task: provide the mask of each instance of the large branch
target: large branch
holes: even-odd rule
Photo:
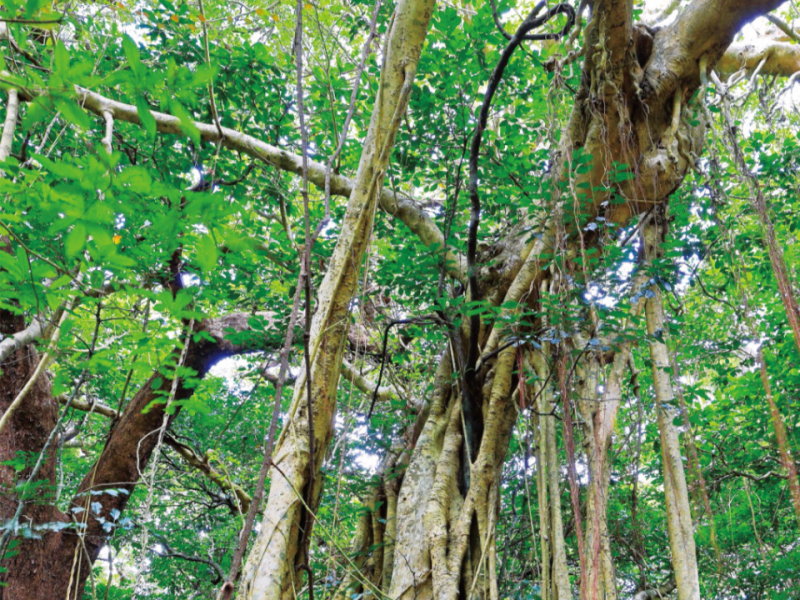
[[[44,336],[49,329],[60,320],[60,318],[63,313],[63,308],[59,308],[51,320],[43,320],[36,318],[29,326],[22,330],[3,339],[0,343],[0,362],[6,360],[11,354],[17,350],[25,347],[34,341]]]
[[[699,62],[705,55],[709,67],[714,67],[731,44],[735,36],[747,23],[778,8],[785,0],[696,0],[683,10],[674,23],[657,32],[651,60],[647,66],[643,88],[645,98],[649,101],[663,102],[669,100],[680,87],[691,90],[696,89],[700,82]]]
[[[446,247],[442,232],[420,206],[409,197],[392,191],[384,186],[379,197],[381,209],[399,219],[427,246]],[[281,170],[302,175],[302,157],[264,142],[252,136],[222,126],[222,142],[224,146],[265,162]],[[87,110],[103,118],[109,113],[115,120],[141,125],[136,106],[119,102],[83,88],[76,87],[79,103]],[[179,118],[165,113],[152,112],[158,131],[165,134],[184,135]],[[458,253],[448,249],[445,258],[447,272],[458,281],[465,281],[464,266],[466,262]],[[345,176],[332,174],[330,185],[332,195],[349,197],[353,189],[353,181]],[[325,165],[316,161],[308,161],[308,178],[316,187],[325,188]],[[220,132],[216,125],[194,122],[204,141],[219,142]]]
[[[82,541],[73,532],[56,534],[46,542],[56,548],[81,544],[91,563],[95,560],[107,539],[112,533],[103,528],[105,523],[115,521],[113,515],[123,512],[154,450],[159,436],[154,434],[162,427],[166,407],[164,401],[172,389],[172,381],[164,377],[161,368],[156,370],[129,402],[112,428],[98,460],[88,472],[72,501],[73,510],[79,508],[88,511]],[[253,346],[232,341],[232,334],[248,331],[250,315],[246,313],[236,313],[222,317],[203,320],[197,326],[188,346],[184,366],[196,372],[198,378],[203,377],[214,363],[226,357],[259,349]],[[174,393],[174,411],[169,417],[170,424],[179,412],[183,401],[191,397],[195,390],[195,384],[188,385],[181,378]],[[68,572],[63,575],[64,580],[72,582],[71,590],[82,590],[92,564],[84,564],[73,580]],[[104,405],[89,405],[79,403],[73,405],[79,409],[89,409],[115,418],[114,410]],[[243,491],[231,488],[241,502],[247,499]],[[180,452],[187,461],[188,453]],[[223,484],[225,477],[217,477]]]
[[[800,71],[800,45],[772,40],[762,41],[733,43],[716,64],[717,71],[723,74],[730,74],[743,69],[752,73],[763,62],[759,72],[764,75],[783,77],[790,77]]]
[[[209,452],[202,456],[198,455],[193,449],[169,435],[165,435],[164,443],[172,448],[192,467],[200,471],[210,480],[224,490],[232,492],[238,500],[242,512],[247,513],[252,497],[240,486],[231,481],[225,474],[221,473],[211,465]],[[115,409],[105,404],[97,402],[87,402],[76,399],[70,400],[65,396],[59,396],[57,399],[60,404],[68,405],[78,410],[98,414],[107,418],[116,419],[118,415]]]

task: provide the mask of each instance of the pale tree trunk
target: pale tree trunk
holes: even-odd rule
[[[671,356],[672,372],[675,379],[676,390],[685,431],[686,447],[688,452],[690,473],[694,478],[700,496],[700,500],[709,520],[710,530],[710,540],[714,551],[718,574],[723,575],[724,567],[721,550],[717,538],[714,517],[711,507],[707,484],[702,471],[694,438],[694,433],[690,422],[688,410],[683,391],[683,387],[679,379],[679,374],[677,360]]]
[[[515,404],[511,401],[512,373],[516,356],[516,348],[507,348],[499,354],[492,376],[488,377],[484,389],[485,399],[483,411],[485,427],[477,456],[463,462],[469,447],[465,444],[466,452],[461,453],[462,426],[461,401],[460,395],[453,395],[448,427],[445,433],[444,448],[436,470],[436,475],[424,518],[430,552],[433,594],[436,599],[452,600],[465,593],[470,597],[483,597],[486,591],[485,581],[489,582],[488,596],[497,598],[497,588],[488,549],[494,538],[494,522],[499,499],[496,493],[502,466],[516,415]],[[468,488],[463,498],[452,491],[458,487],[459,472],[462,468],[469,471]]]
[[[536,464],[538,507],[540,533],[541,583],[540,587],[542,600],[551,600],[552,596],[551,591],[551,531],[549,513],[549,500],[546,483],[545,452],[546,446],[541,428],[545,427],[542,406],[546,403],[542,398],[544,390],[541,384],[535,388],[539,398],[533,408],[533,432],[536,443]]]
[[[607,508],[610,477],[609,453],[618,412],[622,401],[623,377],[627,370],[631,356],[631,341],[625,341],[617,345],[610,341],[614,349],[610,367],[605,370],[602,395],[599,391],[599,384],[603,369],[598,356],[592,354],[577,366],[580,378],[578,407],[581,413],[590,481],[587,493],[585,547],[589,555],[585,587],[587,598],[613,600],[618,597],[616,585],[616,576],[611,553],[607,516]],[[641,272],[632,283],[631,295],[634,300],[630,315],[623,324],[620,332],[623,336],[644,308],[644,296],[640,293],[646,279]],[[580,340],[582,349],[589,346],[584,340]]]
[[[301,539],[308,539],[312,532],[300,529],[307,516],[299,494],[312,510],[316,509],[322,485],[320,470],[331,436],[342,356],[349,323],[350,306],[356,290],[359,272],[371,234],[375,211],[398,126],[407,106],[417,65],[433,10],[434,0],[402,0],[397,6],[388,36],[378,95],[340,236],[318,293],[317,306],[312,323],[309,350],[313,432],[306,409],[307,386],[304,368],[295,386],[293,399],[273,456],[273,466],[270,471],[270,489],[261,529],[245,564],[239,597],[249,600],[292,598],[294,588],[299,588],[297,566],[308,562],[303,555]],[[314,440],[315,456],[310,460],[310,435]],[[315,473],[309,473],[311,463],[315,466]]]
[[[425,600],[432,598],[430,552],[425,542],[426,530],[423,523],[430,491],[434,478],[437,464],[442,453],[445,432],[448,422],[448,409],[453,391],[451,357],[448,350],[440,361],[434,381],[434,389],[428,418],[420,434],[398,495],[396,519],[397,523],[394,550],[394,562],[389,591],[390,598]]]
[[[556,426],[554,412],[557,406],[552,389],[548,382],[551,376],[548,360],[551,356],[551,345],[546,343],[542,345],[542,351],[532,353],[531,359],[541,385],[537,391],[539,398],[537,409],[539,413],[539,454],[542,462],[537,463],[540,486],[540,497],[544,496],[545,502],[539,506],[542,536],[547,538],[547,550],[543,542],[542,557],[543,570],[542,583],[543,593],[547,593],[550,600],[567,600],[572,598],[572,594],[567,563],[561,506],[560,481],[560,466],[558,460]]]
[[[606,457],[610,444],[610,437],[601,440],[601,430],[607,426],[605,418],[614,418],[603,410],[606,400],[605,393],[601,399],[598,390],[601,368],[598,357],[591,355],[576,368],[580,379],[577,386],[578,392],[578,408],[582,417],[585,451],[589,468],[589,484],[586,496],[586,525],[584,546],[587,558],[585,581],[582,581],[583,597],[590,599],[616,600],[616,579],[612,562],[608,534],[607,511],[607,499],[610,470]],[[614,387],[608,381],[606,387]],[[616,399],[612,398],[610,402],[614,403]]]
[[[648,290],[648,297],[645,302],[645,309],[653,378],[657,409],[657,419],[660,436],[666,509],[673,568],[680,600],[700,600],[699,578],[691,513],[678,430],[674,422],[680,412],[675,406],[675,396],[670,370],[670,359],[666,343],[667,327],[661,291],[657,285],[651,285]],[[644,228],[644,243],[646,259],[650,265],[662,254],[661,245],[666,226],[664,212],[657,209]]]
[[[400,489],[397,512],[397,536],[394,548],[395,558],[389,597],[399,599],[453,599],[457,597],[498,598],[494,556],[494,530],[499,500],[497,490],[502,466],[516,416],[516,408],[511,398],[512,376],[517,349],[509,347],[500,352],[484,386],[484,431],[477,456],[467,461],[463,438],[460,385],[451,385],[452,354],[448,351],[440,364],[429,417],[422,431]],[[467,489],[462,489],[464,469],[469,473]]]
[[[416,444],[429,415],[429,403],[423,398],[416,419],[388,449],[375,476],[376,483],[367,496],[365,505],[369,510],[363,512],[359,519],[351,547],[352,561],[345,561],[344,574],[333,596],[334,600],[349,600],[356,595],[366,598],[374,598],[388,595],[393,573],[397,527],[398,492],[408,466],[407,459]],[[444,384],[439,378],[438,383]]]

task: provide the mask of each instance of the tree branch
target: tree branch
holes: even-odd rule
[[[654,588],[641,591],[634,596],[634,600],[663,600],[663,598],[671,593],[677,587],[674,578],[668,582],[657,588]]]
[[[301,174],[303,169],[301,157],[266,143],[251,136],[225,127],[221,128],[222,136],[216,125],[196,122],[196,126],[203,140],[219,143],[226,147],[265,162],[280,170]],[[396,194],[390,189],[384,186],[379,197],[380,207],[387,213],[401,220],[427,246],[435,246],[441,249],[445,248],[444,236],[435,223],[413,199],[401,193]],[[106,112],[114,120],[142,125],[135,105],[125,104],[108,98],[84,88],[75,86],[78,103],[87,110],[105,119]],[[159,133],[184,136],[178,117],[167,114],[151,111]],[[462,282],[466,280],[464,266],[466,262],[458,252],[448,249],[445,258],[448,275]],[[333,195],[349,197],[353,189],[353,181],[341,175],[333,174],[330,179],[330,190]],[[308,160],[308,179],[320,189],[324,189],[326,168],[321,162]]]
[[[674,23],[656,33],[652,57],[647,67],[643,84],[644,99],[660,101],[667,100],[682,86],[685,93],[696,89],[700,82],[699,63],[701,57],[706,56],[710,68],[714,67],[731,44],[735,36],[747,23],[774,10],[782,4],[784,0],[695,0],[682,11]]]
[[[373,396],[377,387],[375,382],[369,380],[362,375],[358,373],[354,366],[346,360],[342,360],[342,376],[353,383],[355,387],[368,396]],[[381,386],[377,391],[377,398],[385,402],[393,397],[399,398],[400,396],[394,386]]]
[[[190,555],[177,551],[170,547],[170,546],[164,537],[160,536],[158,538],[158,542],[164,549],[164,553],[156,552],[157,555],[163,558],[179,558],[186,561],[204,564],[212,568],[216,575],[215,579],[211,582],[216,585],[218,583],[224,578],[224,572],[220,566],[212,560]]]
[[[765,17],[771,22],[787,36],[791,39],[800,42],[800,35],[797,31],[793,29],[784,21],[775,15],[773,14],[769,14]]]
[[[0,137],[0,162],[4,162],[11,153],[14,133],[18,114],[19,104],[19,95],[17,89],[11,87],[8,91],[8,99],[6,112],[6,116],[2,133],[2,137]]]
[[[171,447],[192,467],[203,473],[208,479],[216,484],[223,490],[232,492],[237,498],[239,505],[239,509],[243,513],[247,513],[249,509],[252,498],[242,487],[232,482],[228,476],[214,468],[210,463],[210,451],[201,457],[190,447],[180,442],[171,436],[167,434],[164,439],[164,443]]]
[[[759,72],[764,75],[783,77],[790,77],[800,70],[800,45],[772,40],[732,44],[721,57],[716,66],[718,72],[725,75],[732,74],[743,69],[749,72],[753,72],[763,63]]]
[[[62,395],[55,398],[59,403],[65,405],[68,403],[72,407],[81,411],[94,413],[113,419],[117,418],[117,412],[109,406],[98,402],[86,402],[76,399],[69,400],[67,396]]]
[[[0,341],[0,362],[4,361],[14,352],[19,349],[23,348],[36,340],[45,336],[51,331],[55,323],[59,322],[64,311],[64,307],[62,306],[55,311],[50,319],[43,319],[35,318],[33,322],[27,327],[21,331],[7,337]]]

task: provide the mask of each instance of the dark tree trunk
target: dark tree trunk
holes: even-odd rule
[[[163,422],[166,401],[173,382],[156,371],[129,402],[119,420],[114,423],[100,457],[86,475],[71,501],[69,514],[62,513],[52,504],[53,494],[42,495],[23,513],[25,521],[37,524],[72,521],[75,525],[57,532],[48,531],[39,539],[23,541],[16,556],[1,565],[8,570],[1,574],[0,600],[80,600],[93,564],[111,533],[103,529],[103,522],[112,521],[112,510],[124,511],[132,493],[147,465],[158,441],[157,433]],[[24,451],[38,455],[56,423],[58,407],[51,394],[49,380],[43,378],[16,413],[0,440],[3,461],[12,458],[15,452]],[[197,378],[202,378],[213,363],[220,359],[246,350],[223,339],[227,329],[242,331],[247,327],[247,315],[236,314],[222,319],[205,321],[198,327],[211,335],[215,341],[190,341],[184,366],[197,371]],[[34,350],[30,347],[19,351],[5,364],[0,386],[3,410],[9,405],[34,370],[37,360]],[[15,477],[13,469],[2,467],[3,499],[2,508],[4,520],[10,518],[16,509],[19,497],[10,489]],[[52,489],[55,482],[55,461],[50,457],[38,477]],[[195,389],[184,386],[182,380],[176,388],[175,401],[190,398]],[[169,419],[170,424],[181,410],[178,405]],[[92,510],[92,503],[100,503],[100,510]],[[17,475],[17,480],[27,477],[24,472]],[[21,328],[25,323],[20,319],[15,325]],[[154,400],[161,400],[159,404],[150,406]],[[158,378],[159,388],[152,388]],[[107,492],[91,496],[90,492]],[[107,490],[125,490],[111,493]]]
[[[0,434],[0,462],[25,459],[26,467],[20,471],[9,465],[0,465],[0,518],[6,524],[16,513],[18,495],[15,487],[30,478],[32,466],[56,422],[58,407],[52,398],[49,378],[43,374]],[[46,566],[50,561],[47,551],[39,540],[19,540],[18,544],[9,546],[9,559],[3,561],[2,566],[9,571],[1,576],[8,586],[0,587],[0,600],[26,600],[45,597],[37,594],[36,590],[50,589],[55,582],[53,574]],[[40,359],[32,345],[18,350],[0,365],[0,412],[4,413],[33,373]],[[51,452],[35,480],[43,483],[20,517],[21,524],[38,524],[61,520],[62,516],[52,503],[54,499],[55,463]],[[16,333],[25,327],[24,317],[2,310],[0,314],[0,332],[5,336]]]

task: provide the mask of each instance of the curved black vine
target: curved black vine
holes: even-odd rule
[[[471,205],[471,215],[468,234],[467,260],[470,300],[473,304],[481,299],[476,265],[477,241],[481,207],[478,189],[478,161],[480,148],[492,101],[511,56],[523,41],[536,41],[560,39],[569,32],[575,21],[576,13],[572,6],[564,3],[553,6],[540,16],[539,14],[546,5],[545,1],[538,3],[512,36],[505,31],[499,20],[494,0],[492,0],[493,19],[509,42],[490,76],[478,117],[469,157],[469,193]],[[479,356],[480,315],[474,309],[470,319],[470,332],[467,358],[464,369],[464,384],[462,388],[462,412],[466,427],[465,436],[471,460],[476,459],[482,436],[483,423],[479,416],[481,411],[480,392],[476,383],[476,367]],[[559,32],[540,34],[529,33],[558,15],[567,15],[567,23]]]

